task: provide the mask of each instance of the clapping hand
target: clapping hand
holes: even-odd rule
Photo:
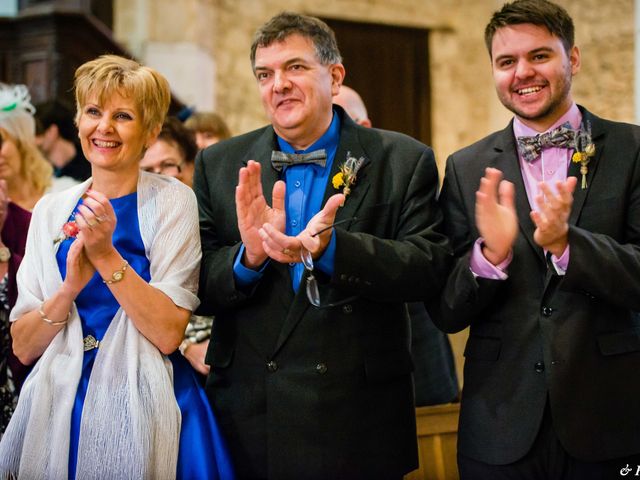
[[[578,178],[570,176],[564,182],[558,181],[556,184],[557,194],[553,193],[548,185],[543,182],[539,185],[542,193],[535,198],[539,209],[530,213],[531,218],[535,225],[534,240],[539,246],[558,257],[563,254],[568,244],[568,220],[573,202],[573,194]]]
[[[483,239],[483,253],[486,259],[494,265],[498,265],[507,258],[517,236],[518,228],[518,222],[515,207],[515,190],[512,183],[502,179],[502,172],[494,168],[487,168],[476,193],[476,224],[479,232]]]
[[[95,264],[95,260],[111,253],[114,248],[112,240],[113,233],[115,230],[117,221],[115,212],[108,198],[103,194],[94,190],[88,190],[82,202],[78,207],[78,212],[76,215],[76,219],[80,232],[79,237],[82,238],[87,257]]]
[[[241,168],[239,172],[239,182],[236,188],[236,210],[238,221],[238,227],[245,250],[242,262],[247,267],[256,269],[265,262],[270,255],[266,251],[265,245],[259,231],[265,224],[270,226],[276,231],[281,233],[285,231],[285,184],[282,180],[275,183],[272,194],[272,207],[268,206],[264,197],[261,182],[261,164],[250,159],[246,167]]]
[[[337,211],[344,201],[344,194],[336,194],[328,199],[322,210],[311,219],[303,231],[296,236],[289,236],[279,231],[270,224],[265,224],[259,231],[265,251],[271,259],[283,263],[301,262],[301,256],[302,248],[309,250],[314,258],[318,258],[324,252],[331,238],[331,227],[334,222]]]
[[[71,245],[69,249],[66,261],[66,273],[63,285],[71,292],[73,298],[75,298],[91,279],[95,271],[94,267],[87,257],[84,247],[83,233],[79,233]]]

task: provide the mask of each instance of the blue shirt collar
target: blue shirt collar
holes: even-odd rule
[[[331,124],[327,130],[319,139],[306,149],[302,150],[295,150],[290,144],[277,135],[278,144],[281,151],[287,153],[306,153],[322,149],[324,149],[328,152],[335,151],[339,143],[340,137],[340,130],[341,124],[339,116],[334,110]]]

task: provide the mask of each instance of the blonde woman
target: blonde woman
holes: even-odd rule
[[[8,317],[16,299],[16,272],[23,256],[32,209],[50,185],[52,168],[40,153],[35,143],[35,135],[34,108],[30,101],[30,96],[26,86],[0,83],[0,437],[5,429],[13,412],[21,385],[28,372],[28,368],[20,363],[12,353]]]
[[[22,85],[10,85],[0,83],[0,178],[7,182],[8,195],[14,203],[26,210],[32,210],[36,203],[51,185],[52,168],[37,148],[35,141],[35,122],[33,116],[35,110],[30,101],[30,96],[26,86]]]
[[[11,315],[15,353],[26,363],[41,357],[26,381],[15,412],[0,445],[0,478],[159,478],[229,478],[232,473],[211,410],[190,366],[176,351],[192,310],[199,304],[196,296],[200,251],[196,202],[191,190],[175,179],[140,171],[137,165],[146,147],[156,139],[168,108],[170,95],[168,81],[154,70],[120,57],[107,55],[80,66],[75,77],[78,128],[83,151],[92,166],[92,178],[66,191],[44,197],[35,208],[24,260],[18,274],[18,300]]]

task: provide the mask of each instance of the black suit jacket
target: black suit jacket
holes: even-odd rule
[[[288,264],[269,263],[260,282],[249,293],[235,287],[232,265],[240,246],[234,200],[238,171],[250,158],[262,163],[262,186],[268,200],[278,174],[270,165],[271,151],[278,147],[272,126],[224,141],[201,152],[196,160],[195,189],[199,201],[203,255],[200,289],[203,311],[217,315],[206,360],[212,367],[206,386],[241,477],[298,478],[377,478],[399,476],[417,467],[416,437],[409,346],[410,331],[403,301],[424,299],[440,291],[451,254],[445,236],[438,231],[442,218],[436,204],[437,173],[432,150],[405,135],[359,127],[336,106],[342,122],[339,145],[329,179],[350,154],[367,159],[336,220],[357,216],[359,221],[345,223],[336,229],[335,275],[325,279],[320,291],[327,302],[357,294],[357,300],[336,308],[319,309],[310,305],[303,286],[296,295],[292,288]],[[328,182],[324,199],[337,192]]]
[[[465,351],[466,356],[459,433],[459,451],[465,455],[492,464],[507,464],[520,458],[532,447],[548,400],[554,427],[565,450],[582,461],[598,461],[640,452],[640,383],[634,380],[640,367],[640,322],[635,312],[640,308],[640,127],[603,120],[582,109],[583,121],[590,122],[597,153],[588,166],[588,188],[581,190],[579,164],[571,163],[569,175],[578,176],[569,229],[570,258],[565,277],[557,276],[533,239],[534,225],[529,216],[530,208],[518,162],[512,125],[452,155],[448,160],[441,200],[447,230],[458,258],[438,307],[431,310],[435,323],[448,332],[471,328]],[[505,178],[515,184],[518,220],[520,227],[506,281],[475,279],[469,268],[470,248],[479,235],[474,221],[475,193],[487,166],[502,170]]]

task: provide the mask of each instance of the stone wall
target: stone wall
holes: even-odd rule
[[[483,29],[492,12],[503,3],[498,0],[298,0],[184,0],[178,2],[168,0],[115,0],[115,36],[141,59],[166,72],[180,97],[203,108],[214,108],[226,118],[235,133],[243,133],[266,123],[248,60],[248,54],[254,30],[270,17],[285,8],[315,15],[350,20],[430,29],[433,143],[439,163],[443,163],[449,153],[505,125],[510,116],[497,100],[493,87],[489,59],[483,44]],[[574,80],[574,97],[599,115],[624,121],[634,121],[633,77],[634,73],[634,0],[560,0],[574,18],[576,25],[576,41],[582,52],[582,70]]]

